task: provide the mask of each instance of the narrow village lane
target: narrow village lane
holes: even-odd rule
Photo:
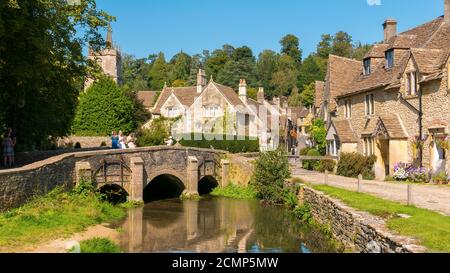
[[[450,186],[428,185],[416,184],[418,185],[413,185],[413,204],[418,207],[433,210],[450,216]],[[362,192],[374,195],[384,199],[400,202],[406,204],[407,202],[407,183],[401,183],[364,180],[362,186]],[[324,174],[312,171],[308,171],[298,167],[294,167],[292,170],[292,174],[294,178],[299,178],[307,182],[317,185],[324,184]],[[353,191],[357,191],[357,179],[344,177],[330,174],[329,177],[329,185],[335,187],[341,188]]]

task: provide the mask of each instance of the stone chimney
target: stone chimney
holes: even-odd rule
[[[240,80],[239,89],[239,96],[242,102],[243,101],[246,105],[247,101],[247,86],[245,78]]]
[[[394,19],[388,19],[384,22],[383,26],[384,30],[384,42],[386,43],[393,37],[397,35],[397,21]],[[445,0],[447,1],[449,0]]]
[[[262,87],[260,87],[257,94],[257,99],[258,103],[259,103],[263,104],[265,99],[264,88]]]
[[[450,22],[450,0],[444,0],[444,12],[445,10],[444,21],[446,22]]]
[[[203,90],[207,83],[206,74],[206,73],[203,69],[199,69],[197,76],[197,93],[200,94]]]

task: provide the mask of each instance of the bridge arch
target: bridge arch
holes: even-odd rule
[[[214,189],[215,188],[219,186],[219,182],[216,179],[216,178],[210,175],[206,176],[203,177],[203,178],[199,180],[198,185],[198,193],[201,195],[203,195],[211,193]]]
[[[104,184],[104,185],[98,188],[98,192],[107,200],[112,203],[115,204],[125,203],[127,201],[129,194],[126,189],[117,184]]]
[[[143,191],[143,196],[144,202],[149,202],[166,199],[176,198],[180,197],[186,188],[186,187],[182,180],[180,176],[168,173],[163,173],[156,176],[148,182]]]

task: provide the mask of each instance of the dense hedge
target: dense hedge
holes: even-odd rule
[[[316,170],[320,172],[326,172],[324,171],[334,172],[335,166],[336,168],[336,163],[334,160],[330,159],[325,159],[320,161]]]
[[[219,150],[224,150],[233,153],[239,153],[258,152],[260,151],[259,140],[257,139],[249,139],[249,137],[245,137],[245,140],[236,140],[239,139],[235,136],[231,136],[209,135],[191,134],[190,138],[185,136],[183,138],[179,143],[183,146],[187,147],[206,148],[211,148]],[[202,140],[195,140],[200,139]]]
[[[364,179],[374,179],[375,177],[374,169],[374,165],[377,159],[374,155],[370,156],[366,156],[356,153],[341,153],[337,168],[337,174],[348,177],[356,177],[360,174],[362,174]]]
[[[319,165],[320,161],[318,160],[304,160],[303,163],[303,168],[307,170],[318,170]],[[301,155],[306,152],[305,156],[321,156],[321,154],[318,150],[314,149],[310,149],[306,150],[301,151]]]

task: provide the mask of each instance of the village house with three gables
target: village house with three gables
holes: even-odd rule
[[[441,141],[449,134],[450,116],[449,62],[450,40],[450,0],[444,0],[446,15],[406,31],[397,34],[397,21],[390,19],[384,22],[384,42],[375,44],[361,62],[331,55],[325,82],[317,82],[315,108],[317,117],[323,118],[328,121],[327,146],[327,154],[338,155],[343,152],[356,152],[368,155],[376,155],[375,173],[378,180],[393,174],[394,167],[398,162],[413,163],[418,166],[422,165],[434,173],[450,170],[450,162]]]

